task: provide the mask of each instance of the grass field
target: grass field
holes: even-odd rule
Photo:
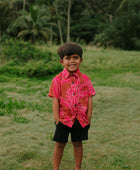
[[[88,75],[91,79],[95,88],[97,94],[93,99],[93,105],[94,107],[91,127],[89,131],[89,140],[84,143],[84,154],[82,166],[82,170],[121,170],[125,169],[140,170],[140,103],[140,52],[133,52],[117,50],[113,50],[97,49],[89,47],[84,47],[84,59],[81,67],[81,71]],[[17,77],[13,75],[0,75],[0,170],[52,170],[52,159],[54,144],[52,138],[55,127],[52,113],[51,100],[47,95],[51,83],[52,75],[49,79],[43,80],[35,79],[31,79],[23,77]],[[73,170],[74,166],[73,150],[70,140],[65,149],[61,165],[60,170]],[[56,48],[51,49],[56,51]]]

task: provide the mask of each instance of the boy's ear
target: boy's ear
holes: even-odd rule
[[[61,59],[59,60],[62,65],[63,65],[63,60]]]
[[[83,60],[83,58],[81,58],[80,61],[81,63]]]

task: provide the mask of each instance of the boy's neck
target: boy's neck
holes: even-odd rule
[[[80,70],[79,69],[79,67],[77,70],[73,71],[68,71],[68,70],[64,68],[66,71],[70,73],[70,74],[75,73]]]

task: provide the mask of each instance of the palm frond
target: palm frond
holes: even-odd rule
[[[20,32],[19,32],[17,36],[19,39],[19,37],[23,37],[27,35],[27,34],[31,34],[31,31],[29,30],[24,30]]]
[[[49,39],[49,35],[48,32],[41,30],[40,33],[47,41]]]

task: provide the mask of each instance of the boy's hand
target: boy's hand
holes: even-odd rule
[[[91,125],[91,117],[88,116],[88,121]]]
[[[93,96],[89,97],[88,108],[87,114],[88,122],[91,123],[92,111],[93,107],[92,106],[92,97]]]
[[[59,122],[59,119],[57,119],[55,120],[56,126]]]

